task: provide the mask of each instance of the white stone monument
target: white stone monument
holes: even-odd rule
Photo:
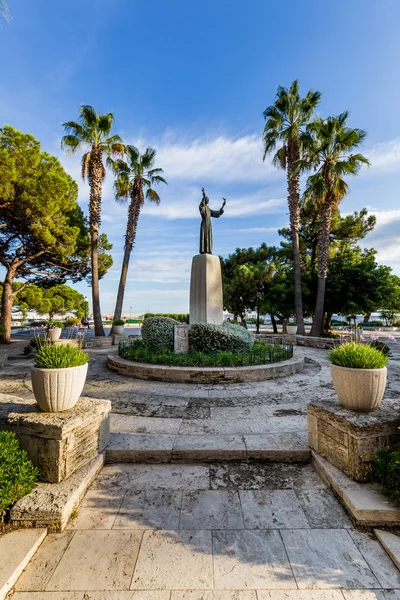
[[[189,325],[185,324],[178,324],[174,326],[174,353],[182,353],[187,354],[189,350]]]

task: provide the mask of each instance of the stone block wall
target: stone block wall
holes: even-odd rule
[[[371,480],[371,461],[380,449],[393,447],[399,444],[400,405],[383,403],[374,413],[358,413],[345,409],[335,400],[321,402],[311,402],[308,407],[308,438],[310,447],[321,455],[330,463],[340,469],[347,475],[356,481],[365,482]]]

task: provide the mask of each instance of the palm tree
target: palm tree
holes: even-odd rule
[[[148,200],[160,204],[160,197],[151,185],[168,182],[162,177],[163,169],[153,167],[157,150],[148,147],[142,155],[134,145],[126,145],[125,149],[126,161],[121,159],[113,161],[113,168],[116,178],[114,186],[116,201],[124,203],[130,198],[125,239],[124,254],[114,315],[114,320],[121,319],[124,296],[131,252],[135,241],[139,216],[146,197]],[[143,188],[147,188],[145,194]]]
[[[312,114],[319,102],[321,95],[318,91],[310,90],[304,98],[300,98],[298,81],[296,79],[289,88],[278,86],[275,103],[267,108],[263,114],[266,121],[263,133],[264,152],[263,161],[271,151],[277,150],[272,161],[276,166],[286,169],[287,175],[288,203],[289,208],[294,267],[295,307],[298,330],[300,335],[305,335],[302,300],[301,279],[301,271],[299,241],[300,213],[300,198],[299,173],[294,171],[294,166],[300,158],[301,152],[299,137],[309,122]]]
[[[67,135],[63,136],[61,144],[63,149],[68,153],[74,153],[83,146],[86,150],[82,157],[82,180],[87,178],[90,187],[89,218],[91,241],[92,298],[95,336],[104,336],[100,306],[99,289],[99,270],[98,261],[99,235],[101,220],[102,183],[106,172],[103,162],[103,154],[109,157],[125,154],[121,138],[117,135],[111,135],[114,118],[113,114],[99,115],[90,105],[84,105],[79,108],[79,122],[72,121],[62,124]]]
[[[9,15],[7,2],[4,0],[0,0],[0,20],[9,21],[10,19]]]
[[[367,158],[359,153],[354,154],[350,153],[361,144],[367,135],[365,131],[347,127],[348,111],[326,119],[319,118],[309,125],[306,132],[301,135],[300,141],[304,149],[304,158],[298,162],[295,169],[298,174],[302,170],[312,170],[316,171],[308,179],[305,194],[306,201],[316,202],[319,210],[319,226],[317,247],[318,259],[318,283],[315,310],[311,332],[311,336],[317,336],[321,333],[324,311],[325,290],[328,267],[332,214],[349,190],[348,184],[343,178],[349,175],[357,175],[363,164],[370,164]]]

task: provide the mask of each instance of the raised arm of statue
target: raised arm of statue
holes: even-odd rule
[[[215,218],[219,218],[224,212],[224,208],[226,204],[226,200],[227,199],[223,198],[223,203],[220,209],[216,211],[215,210],[211,210],[211,216]]]

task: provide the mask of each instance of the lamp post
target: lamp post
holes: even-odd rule
[[[130,321],[132,318],[132,307],[130,307]]]
[[[88,300],[86,295],[85,297],[85,320],[87,320],[88,316],[87,312],[88,304]]]

